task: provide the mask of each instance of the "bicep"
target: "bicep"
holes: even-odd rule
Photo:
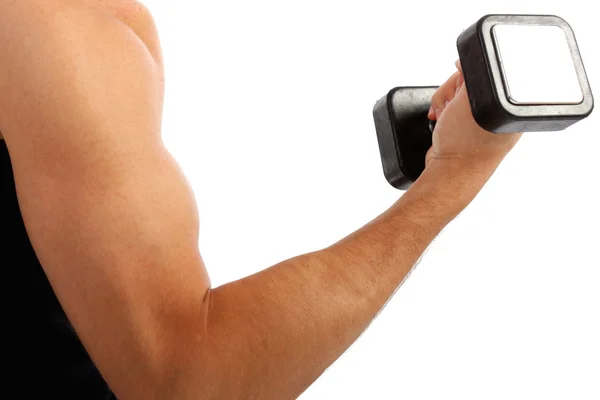
[[[107,18],[77,15],[67,23],[60,19],[74,15],[53,15],[55,26],[37,27],[27,35],[9,39],[23,41],[27,52],[9,47],[12,66],[5,62],[0,67],[6,79],[1,84],[6,93],[0,103],[0,127],[10,149],[20,207],[31,242],[58,298],[90,354],[111,385],[124,389],[130,381],[140,382],[152,376],[181,328],[201,312],[203,297],[210,285],[198,249],[198,219],[194,197],[179,167],[163,145],[160,136],[161,77],[157,66],[129,30]]]

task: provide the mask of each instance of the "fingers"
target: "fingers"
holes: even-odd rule
[[[437,120],[450,101],[452,101],[465,81],[462,74],[459,70],[452,75],[445,83],[441,85],[433,96],[432,95],[431,107],[428,114],[429,119],[433,120]]]

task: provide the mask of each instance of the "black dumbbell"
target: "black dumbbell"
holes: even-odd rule
[[[499,134],[509,132],[554,131],[562,130],[591,114],[594,104],[592,93],[573,31],[569,24],[560,17],[548,15],[486,15],[462,33],[457,40],[457,47],[474,120],[485,130]],[[393,187],[406,190],[420,175],[425,168],[425,156],[432,143],[432,133],[435,125],[427,116],[437,86],[421,87],[404,86],[394,88],[375,104],[373,113],[385,177]]]

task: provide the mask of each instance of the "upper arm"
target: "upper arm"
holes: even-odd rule
[[[179,329],[191,329],[192,314],[201,323],[203,297],[209,288],[209,281],[198,251],[198,220],[194,197],[179,168],[162,143],[160,135],[163,87],[161,65],[138,35],[126,25],[109,15],[74,6],[49,6],[50,2],[19,1],[0,4],[0,127],[10,152],[21,210],[31,242],[57,296],[86,348],[115,392],[123,397],[142,395],[141,387],[159,371],[164,357],[173,352],[174,337],[193,334]]]

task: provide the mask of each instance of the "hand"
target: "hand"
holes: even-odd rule
[[[433,167],[464,172],[465,179],[471,179],[474,172],[486,179],[479,183],[481,187],[486,182],[502,160],[514,146],[521,137],[523,133],[509,133],[495,134],[482,129],[473,118],[468,97],[460,62],[456,60],[457,71],[436,92],[432,98],[432,105],[428,115],[431,120],[438,121],[433,133],[432,146],[426,156],[426,170]],[[481,170],[487,173],[480,174]]]

